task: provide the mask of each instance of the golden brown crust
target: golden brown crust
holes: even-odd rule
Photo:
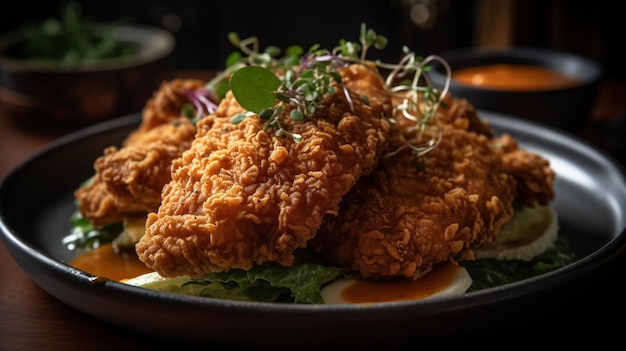
[[[141,134],[141,138],[135,138],[135,142],[119,148],[112,146],[105,149],[103,155],[96,160],[94,164],[95,174],[91,184],[77,189],[74,194],[78,202],[78,208],[85,218],[90,219],[95,228],[110,223],[119,222],[128,216],[146,215],[149,211],[155,211],[160,204],[162,187],[170,180],[170,166],[173,159],[179,156],[190,144],[195,134],[195,127],[187,118],[181,118],[180,121],[160,125],[147,132]]]
[[[435,264],[462,257],[471,258],[475,247],[492,242],[497,236],[501,227],[513,216],[513,202],[519,198],[530,204],[550,198],[553,177],[547,161],[538,156],[517,149],[508,136],[494,140],[486,123],[479,120],[474,109],[465,100],[455,99],[447,101],[451,106],[441,117],[442,138],[439,146],[417,159],[406,149],[389,158],[383,158],[379,166],[370,176],[362,178],[341,204],[339,217],[330,217],[312,242],[312,248],[325,254],[331,261],[359,272],[364,278],[383,278],[401,276],[417,279],[430,271]],[[395,143],[391,145],[398,148],[401,130],[395,128],[392,132]],[[538,172],[527,169],[541,164]],[[399,121],[401,127],[405,122]]]
[[[122,221],[127,216],[145,216],[148,212],[156,211],[160,203],[162,187],[171,179],[170,172],[171,161],[189,147],[195,135],[195,126],[186,118],[180,116],[183,105],[190,102],[186,92],[196,89],[202,89],[204,85],[201,81],[176,79],[170,82],[164,82],[147,103],[142,113],[142,124],[126,138],[120,149],[114,146],[106,148],[103,153],[94,163],[95,174],[90,185],[78,188],[74,194],[77,201],[79,210],[96,228],[111,223]]]
[[[184,105],[190,103],[189,93],[195,91],[204,89],[206,83],[201,80],[193,79],[179,79],[168,81],[163,81],[150,100],[148,100],[142,114],[142,122],[138,129],[134,134],[140,134],[150,130],[159,125],[169,123],[180,117]],[[132,143],[133,135],[131,134],[127,141]]]
[[[343,94],[339,93],[325,101],[324,108],[304,122],[295,122],[288,118],[288,108],[279,120],[285,129],[302,135],[302,142],[296,142],[290,137],[273,136],[273,130],[266,130],[258,117],[250,116],[237,125],[229,122],[232,113],[243,111],[230,94],[221,102],[216,114],[199,121],[197,136],[189,150],[173,162],[172,181],[166,186],[158,213],[149,214],[146,226],[146,233],[136,247],[140,259],[163,276],[189,275],[194,276],[237,268],[249,269],[256,264],[271,262],[287,265],[293,264],[295,250],[306,246],[320,226],[324,215],[335,215],[342,197],[362,175],[367,174],[374,168],[386,144],[389,125],[380,115],[391,113],[391,103],[385,85],[375,73],[360,66],[352,66],[341,71],[346,85],[352,93],[354,112]],[[371,97],[369,106],[362,102],[360,95]]]
[[[475,245],[491,242],[496,236],[501,226],[510,219],[513,213],[514,178],[502,170],[500,159],[491,151],[489,140],[485,137],[444,126],[442,143],[419,160],[425,169],[416,166],[416,160],[407,149],[390,159],[384,159],[371,176],[363,179],[349,195],[341,207],[339,217],[330,219],[316,239],[317,248],[334,262],[360,272],[364,278],[403,276],[416,279],[429,272],[434,264],[454,258]]]
[[[546,205],[554,199],[555,195],[553,185],[556,175],[548,160],[541,156],[524,149],[519,148],[518,143],[509,134],[505,134],[496,140],[497,147],[503,152],[502,158],[504,168],[517,179],[516,200],[527,206],[533,206],[536,204]]]

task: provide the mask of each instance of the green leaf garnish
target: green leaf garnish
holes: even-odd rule
[[[572,252],[566,239],[562,237],[558,237],[553,247],[538,255],[530,261],[511,260],[482,259],[470,261],[459,261],[459,264],[467,269],[473,280],[472,285],[468,291],[476,291],[519,281],[543,274],[574,262],[576,255]]]
[[[71,232],[62,239],[62,244],[66,246],[69,250],[88,250],[99,247],[102,244],[111,242],[123,232],[124,227],[122,222],[108,224],[100,228],[93,227],[89,220],[83,217],[77,209],[72,215],[70,220],[72,228]]]
[[[250,111],[258,114],[264,109],[274,106],[276,103],[276,91],[281,84],[280,79],[272,72],[260,66],[247,66],[235,71],[230,79],[230,89],[240,105],[244,108]]]
[[[430,69],[428,62],[437,61],[442,62],[450,77],[450,69],[446,62],[437,56],[430,56],[425,59],[403,47],[404,55],[399,63],[393,64],[366,60],[367,51],[371,47],[382,49],[387,46],[387,39],[362,23],[360,30],[359,41],[353,42],[340,38],[338,46],[331,51],[322,48],[317,44],[313,45],[304,56],[300,46],[289,47],[284,58],[278,59],[280,51],[272,45],[261,52],[256,36],[243,40],[235,33],[229,33],[229,41],[240,49],[243,54],[229,55],[228,65],[234,76],[246,66],[257,66],[266,68],[278,76],[282,84],[265,85],[264,81],[269,74],[262,70],[247,70],[246,75],[230,80],[230,87],[240,105],[249,110],[256,113],[262,110],[273,112],[271,116],[263,115],[262,119],[266,121],[265,129],[274,128],[274,136],[292,136],[294,140],[301,140],[301,136],[294,134],[283,128],[278,120],[280,113],[285,110],[290,111],[290,118],[295,121],[303,121],[312,116],[323,106],[323,100],[325,96],[337,93],[338,89],[342,89],[349,105],[354,107],[351,95],[343,85],[341,76],[338,69],[351,63],[373,65],[391,71],[385,82],[391,93],[401,98],[402,102],[393,107],[403,116],[416,124],[419,143],[406,141],[400,149],[409,147],[414,155],[420,156],[437,146],[441,137],[441,131],[437,120],[437,109],[443,102],[441,98],[447,94],[448,82],[442,91],[424,83],[422,73]],[[251,76],[254,72],[263,75],[257,81]],[[362,102],[369,104],[368,96],[361,96]],[[397,150],[388,153],[385,157],[395,154]]]
[[[128,283],[148,289],[191,295],[234,300],[312,304],[324,304],[320,289],[326,284],[342,276],[349,276],[349,270],[332,266],[313,263],[301,263],[288,267],[276,265],[262,266],[255,266],[248,270],[234,269],[227,272],[214,273],[208,274],[196,279],[192,279],[185,277],[163,278],[151,273]]]
[[[86,66],[91,65],[105,59],[130,57],[136,54],[137,50],[130,44],[118,39],[117,31],[120,23],[114,22],[104,22],[98,23],[89,18],[82,15],[82,5],[77,2],[69,2],[61,10],[59,19],[52,17],[40,22],[24,24],[21,31],[24,37],[23,43],[20,47],[19,53],[20,57],[35,61],[41,64],[53,64],[67,67]]]

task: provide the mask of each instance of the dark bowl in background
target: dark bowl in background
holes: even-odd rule
[[[160,78],[165,70],[169,67],[171,55],[175,47],[175,37],[167,31],[156,27],[134,25],[121,25],[117,31],[118,40],[128,43],[136,48],[137,52],[132,57],[103,59],[92,65],[65,67],[51,62],[45,63],[19,58],[12,53],[24,38],[19,30],[0,36],[0,106],[7,115],[21,122],[84,126],[105,120],[140,111],[160,83]]]
[[[546,68],[571,76],[580,82],[576,86],[554,89],[530,90],[505,90],[488,88],[464,84],[453,79],[450,81],[449,92],[455,97],[467,99],[471,104],[480,109],[517,116],[552,126],[570,132],[577,132],[588,120],[596,100],[599,82],[603,75],[603,69],[600,64],[590,59],[574,54],[544,49],[525,47],[514,47],[505,49],[492,49],[466,48],[447,51],[437,54],[447,62],[452,72],[462,68],[504,63],[510,64],[534,65]],[[426,75],[432,85],[441,89],[446,81],[446,70],[440,62],[433,62],[432,69]]]

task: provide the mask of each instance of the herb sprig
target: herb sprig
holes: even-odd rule
[[[275,136],[287,136],[298,142],[302,140],[302,135],[285,130],[278,119],[289,104],[289,117],[295,121],[303,121],[313,116],[321,107],[325,96],[334,94],[341,88],[350,108],[354,108],[352,96],[343,83],[338,69],[351,64],[366,64],[389,70],[385,83],[395,100],[401,101],[393,107],[405,118],[415,123],[406,131],[418,135],[404,146],[386,155],[390,156],[407,147],[417,156],[422,155],[438,145],[442,135],[437,119],[438,109],[448,89],[450,77],[450,68],[442,58],[434,55],[422,58],[404,46],[402,59],[396,64],[367,60],[369,48],[384,49],[388,43],[386,38],[362,23],[358,43],[340,39],[339,45],[328,51],[314,44],[305,55],[301,46],[290,46],[282,58],[280,49],[275,46],[270,46],[260,52],[258,38],[252,37],[242,40],[237,33],[229,33],[229,41],[241,50],[230,54],[226,61],[226,69],[206,86],[221,99],[230,89],[236,99],[248,112],[232,116],[231,123],[239,123],[246,117],[256,115],[265,122],[264,128],[273,130]],[[428,64],[439,61],[446,69],[448,78],[441,92],[430,84],[423,73],[432,68]],[[195,101],[197,111],[202,107],[196,96]],[[368,104],[368,96],[360,96],[361,100]],[[207,112],[213,111],[208,107]]]
[[[131,45],[118,39],[117,32],[122,21],[97,23],[82,14],[82,6],[76,2],[69,2],[62,8],[59,18],[50,18],[44,21],[24,25],[21,30],[24,38],[22,43],[20,55],[24,58],[41,63],[53,64],[68,67],[87,66],[104,59],[129,57],[136,54],[136,50]]]
[[[230,87],[236,99],[242,106],[265,120],[265,129],[275,129],[275,135],[290,136],[297,142],[301,141],[302,136],[285,130],[278,119],[287,105],[291,105],[290,118],[295,121],[302,121],[314,115],[323,105],[324,96],[335,94],[337,88],[341,89],[352,110],[354,106],[350,92],[343,84],[338,68],[347,66],[349,61],[363,63],[367,49],[371,44],[383,49],[387,42],[386,38],[378,35],[372,30],[361,25],[361,43],[348,42],[342,39],[339,46],[331,51],[320,48],[317,44],[311,47],[305,56],[300,57],[297,66],[295,58],[299,52],[292,49],[288,51],[287,60],[272,60],[273,55],[268,54],[268,50],[261,54],[257,54],[258,45],[253,45],[251,52],[249,46],[242,45],[241,50],[252,56],[245,60],[248,64],[260,62],[263,67],[273,67],[279,78],[275,79],[276,73],[262,74],[260,70],[242,68],[235,71],[230,79]],[[238,123],[251,113],[234,115],[231,122]],[[239,44],[249,44],[251,41],[241,42]],[[367,97],[362,97],[363,101],[368,102]],[[256,37],[251,42],[256,44]],[[245,61],[239,57],[239,62]],[[250,89],[251,85],[257,89]]]
[[[417,56],[406,47],[403,48],[404,55],[398,64],[391,65],[377,61],[379,67],[391,69],[391,73],[387,76],[386,83],[393,95],[400,98],[402,102],[394,106],[395,110],[400,112],[403,117],[416,123],[407,132],[416,132],[417,137],[411,142],[406,141],[403,147],[393,151],[388,156],[395,154],[406,147],[410,148],[415,156],[420,156],[431,150],[439,144],[442,136],[440,126],[437,119],[439,106],[443,103],[441,97],[446,96],[450,83],[451,69],[445,60],[438,56],[432,55],[425,58]],[[441,63],[447,73],[447,79],[444,87],[441,92],[429,84],[420,84],[423,73],[433,68],[429,64],[434,61]],[[393,83],[399,80],[398,84]]]

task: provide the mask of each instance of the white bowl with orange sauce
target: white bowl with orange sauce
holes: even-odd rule
[[[590,117],[596,98],[599,82],[603,74],[603,67],[593,60],[574,54],[544,49],[524,47],[514,47],[506,49],[489,49],[469,48],[446,51],[438,54],[447,62],[451,70],[449,93],[460,98],[465,98],[478,109],[508,114],[536,121],[570,132],[577,132],[583,127]],[[434,86],[442,88],[446,79],[446,69],[440,64],[434,62],[432,71],[427,73],[427,77]]]

